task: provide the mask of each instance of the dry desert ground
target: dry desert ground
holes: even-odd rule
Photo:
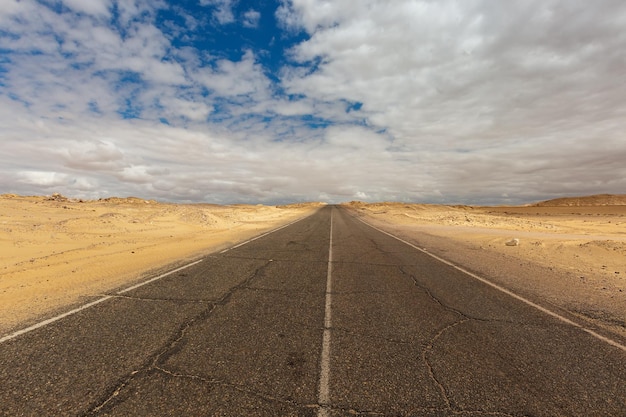
[[[367,204],[358,202],[346,204],[354,213],[373,225],[392,233],[428,251],[529,299],[550,305],[554,311],[564,310],[611,331],[626,336],[626,196],[601,195],[581,198],[560,199],[527,206],[501,207],[447,206],[392,203]]]
[[[48,197],[26,197],[14,195],[0,195],[0,336],[93,299],[100,295],[145,279],[167,269],[190,262],[207,254],[253,237],[309,214],[319,207],[318,203],[281,206],[244,205],[224,206],[201,204],[179,205],[161,203],[133,198],[112,198],[94,201],[72,200],[56,194]]]
[[[160,203],[132,198],[115,198],[93,201],[76,201],[57,195],[46,197],[29,197],[3,194],[0,198],[0,335],[18,329],[114,290],[142,280],[174,266],[180,265],[310,214],[320,207],[319,203],[284,206],[220,206],[204,204],[182,205]],[[626,336],[626,196],[594,196],[581,199],[556,200],[532,206],[498,207],[450,206],[394,203],[369,204],[357,202],[342,205],[368,222],[528,298],[574,314],[616,333]]]

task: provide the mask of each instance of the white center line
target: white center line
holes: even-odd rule
[[[331,211],[329,250],[326,287],[325,300],[325,310],[324,327],[320,365],[320,374],[318,400],[320,407],[317,414],[318,417],[330,417],[330,412],[329,408],[330,404],[330,357],[331,327],[332,323],[331,319],[332,287],[332,268],[333,256],[332,252],[333,222],[333,211]]]

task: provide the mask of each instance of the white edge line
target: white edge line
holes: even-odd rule
[[[0,338],[0,344],[4,342],[15,338],[19,336],[47,325],[64,318],[89,308],[114,297],[113,295],[107,295],[79,307],[56,316],[45,320],[23,329],[18,330],[10,334]],[[202,262],[202,260],[198,260],[163,274],[120,291],[116,292],[116,294],[123,294],[137,288],[192,266]]]
[[[42,327],[91,307],[114,297],[111,295],[107,295],[77,308],[45,320],[23,329],[21,329],[0,338],[0,344],[24,334]],[[163,274],[127,288],[116,293],[118,295],[123,294],[147,284],[155,281],[182,270],[202,262],[202,259],[185,265]],[[268,235],[289,226],[310,216],[309,215],[294,221],[290,223],[265,233],[254,238],[222,251],[220,253],[242,246],[252,241]],[[316,211],[310,215],[314,215]]]
[[[376,227],[361,218],[355,217],[360,221],[370,227],[395,239],[419,251],[468,275],[473,278],[490,286],[528,305],[565,323],[580,329],[600,340],[626,352],[626,346],[616,341],[604,336],[546,308],[531,301],[507,289],[484,278],[456,265],[449,261],[431,253],[401,238]]]
[[[113,297],[111,296],[105,296],[101,298],[77,308],[59,315],[43,321],[26,328],[17,331],[4,337],[0,338],[0,343],[7,341],[29,332],[36,329],[43,327],[47,325],[63,318],[69,316],[98,304]]]
[[[125,289],[117,292],[116,294],[123,294],[150,283],[165,277],[172,274],[180,271],[195,265],[203,261],[203,259],[190,263],[180,267],[158,276],[132,286]]]
[[[331,309],[332,301],[332,269],[333,255],[332,250],[333,242],[332,238],[333,232],[333,210],[331,213],[329,248],[325,300],[325,308],[324,327],[322,343],[322,349],[320,361],[320,373],[318,397],[319,406],[317,416],[320,417],[330,417],[328,407],[330,404],[330,358],[332,315]]]

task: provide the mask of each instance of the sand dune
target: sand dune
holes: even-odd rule
[[[613,206],[626,205],[626,195],[599,194],[599,195],[576,197],[571,197],[552,199],[534,204],[534,206],[541,207],[560,207],[582,206],[586,207],[609,206]]]
[[[281,206],[220,206],[205,204],[184,205],[166,204],[134,198],[112,198],[95,201],[72,200],[56,194],[49,197],[24,197],[13,195],[0,195],[0,335],[90,298],[137,281],[175,263],[180,264],[254,236],[311,213],[321,205],[316,203]]]
[[[369,204],[354,202],[345,205],[376,225],[407,238],[441,256],[490,278],[522,294],[539,298],[626,336],[626,204],[626,196],[614,196],[604,195],[585,198],[562,199],[521,207],[490,207],[446,206],[391,203]],[[506,245],[514,239],[518,239],[519,245]]]

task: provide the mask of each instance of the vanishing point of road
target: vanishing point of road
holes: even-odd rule
[[[615,335],[604,336],[571,318],[509,292],[356,219],[347,210],[330,206],[290,225],[135,286],[86,300],[84,306],[45,322],[0,338],[0,415],[7,416],[547,416],[626,416],[626,343]]]

